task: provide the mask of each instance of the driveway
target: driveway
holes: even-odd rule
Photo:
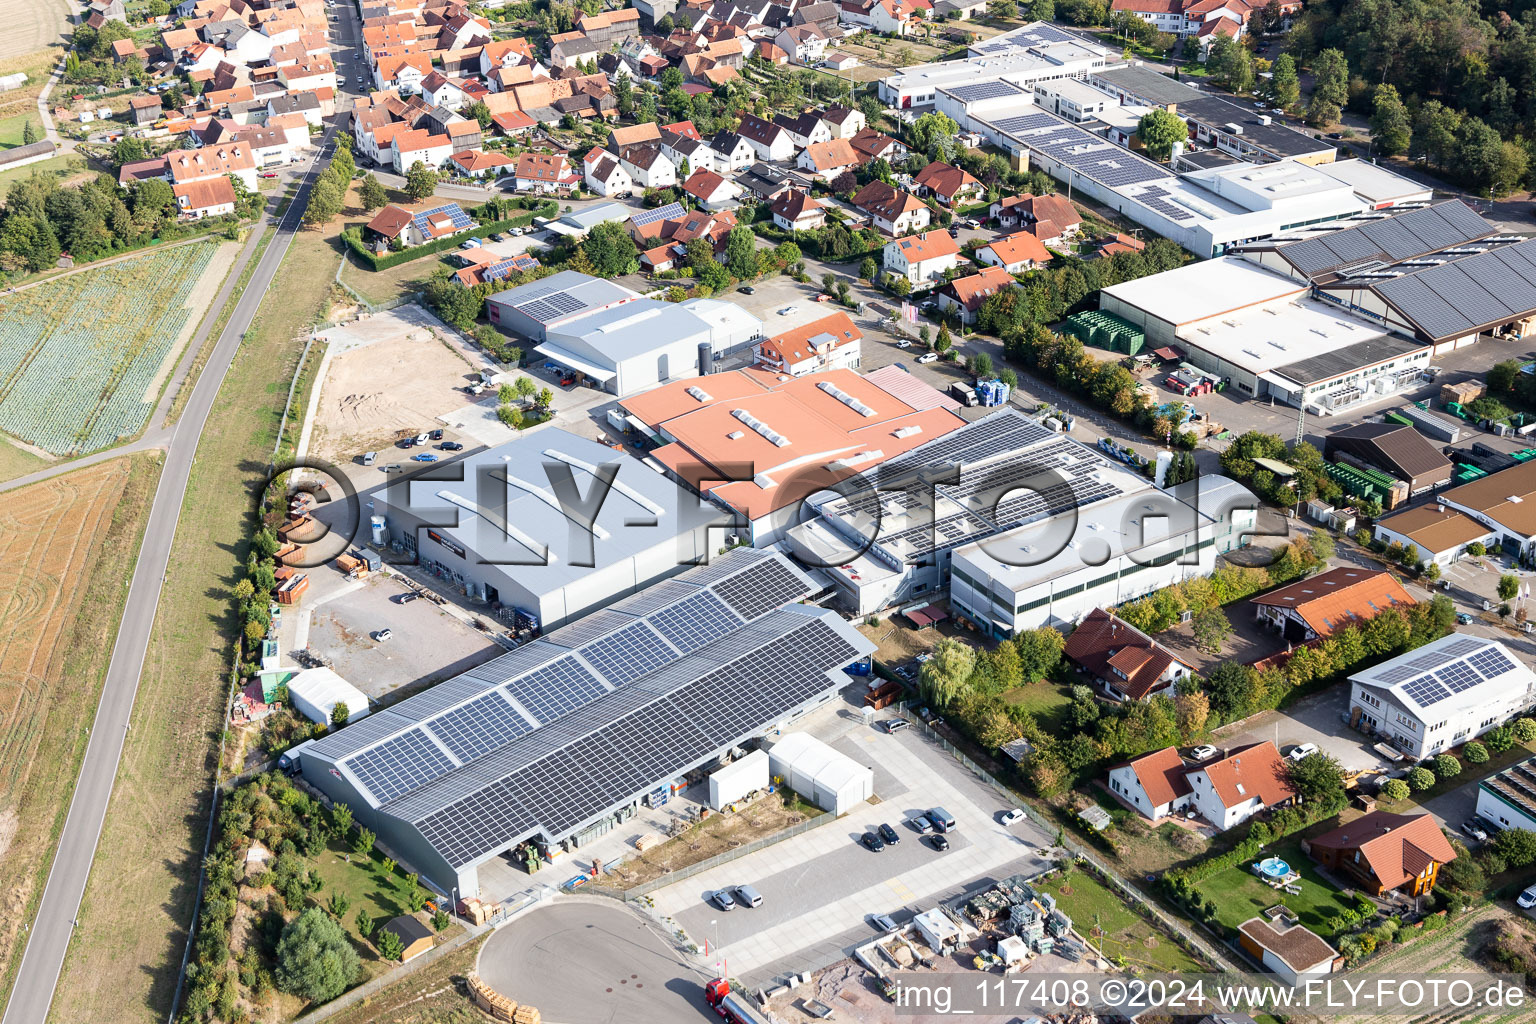
[[[717,948],[734,975],[750,986],[765,985],[784,974],[815,970],[843,957],[876,934],[868,919],[875,914],[890,914],[903,924],[918,912],[986,881],[1038,870],[1054,837],[1028,821],[1005,829],[997,819],[1010,805],[915,730],[889,735],[848,710],[841,736],[821,736],[837,749],[874,768],[877,805],[863,804],[837,821],[654,892],[656,909],[676,920],[695,943]],[[936,852],[903,822],[935,805],[944,806],[959,823],[948,852]],[[750,882],[765,898],[761,908],[722,913],[704,900],[714,889]],[[858,844],[859,834],[884,822],[894,825],[902,841],[875,854]]]
[[[1372,749],[1372,741],[1363,734],[1349,730],[1341,717],[1348,709],[1350,686],[1341,684],[1320,693],[1302,699],[1283,712],[1267,713],[1240,733],[1223,735],[1215,742],[1217,746],[1229,750],[1251,743],[1270,740],[1283,754],[1297,744],[1313,743],[1349,770],[1387,769],[1390,765]]]

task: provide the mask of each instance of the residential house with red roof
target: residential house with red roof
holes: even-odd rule
[[[423,244],[467,230],[474,223],[456,202],[436,203],[430,206],[418,209],[389,204],[379,211],[365,227],[365,237],[381,247],[387,247],[389,243],[398,241],[401,246],[408,247]]]
[[[913,180],[920,190],[920,194],[932,196],[945,205],[953,206],[958,203],[975,200],[983,195],[984,189],[979,181],[963,169],[941,161],[933,161],[916,174]]]
[[[447,135],[435,134],[426,129],[411,129],[395,134],[391,148],[393,166],[396,173],[405,175],[416,162],[420,162],[429,168],[438,169],[448,163],[453,153],[452,139]]]
[[[178,150],[168,154],[170,175],[173,184],[212,178],[221,178],[231,174],[236,174],[251,191],[257,190],[256,163],[248,145],[238,142],[203,147],[195,150]]]
[[[1178,680],[1193,674],[1194,668],[1140,630],[1104,609],[1093,609],[1068,637],[1063,653],[1079,670],[1093,678],[1105,695],[1114,700],[1143,700],[1158,693],[1169,693]]]
[[[236,197],[228,176],[176,183],[172,186],[179,215],[187,219],[197,219],[234,213]]]
[[[792,231],[812,230],[824,226],[826,221],[825,208],[821,202],[807,193],[791,188],[774,200],[771,206],[773,222],[782,229]]]
[[[537,126],[538,122],[525,112],[519,109],[502,114],[495,114],[492,118],[492,123],[503,136],[513,138],[525,136]]]
[[[910,154],[909,148],[899,141],[874,129],[865,127],[857,131],[849,140],[861,157],[861,165],[876,159],[883,159],[892,164],[906,160]]]
[[[1398,579],[1389,572],[1347,566],[1330,570],[1254,597],[1250,601],[1255,610],[1256,619],[1283,634],[1290,643],[1300,643],[1327,637],[1349,625],[1364,623],[1388,608],[1399,608],[1405,612],[1417,603]]]
[[[510,173],[516,162],[506,155],[499,152],[475,149],[452,153],[449,163],[451,168],[461,174],[474,178],[496,178]],[[572,175],[572,182],[576,178]]]
[[[1145,817],[1154,821],[1184,811],[1189,805],[1191,790],[1186,777],[1188,767],[1175,747],[1169,747],[1111,767],[1108,774],[1108,787],[1117,798]]]
[[[797,166],[819,180],[831,182],[845,172],[852,173],[860,164],[859,155],[848,140],[838,138],[812,144],[802,151],[797,158]]]
[[[683,192],[693,197],[703,209],[711,211],[722,210],[736,205],[742,191],[741,187],[712,170],[700,169],[694,171],[681,186]]]
[[[940,289],[937,301],[942,312],[956,311],[964,324],[973,324],[976,320],[977,313],[986,299],[1003,289],[1015,283],[1011,274],[1001,267],[989,266],[977,273],[952,280]]]
[[[959,264],[960,254],[955,239],[944,230],[932,230],[895,239],[887,243],[883,251],[883,266],[885,271],[905,278],[916,287],[943,280],[945,273]]]
[[[542,154],[525,152],[518,157],[514,173],[517,191],[545,194],[570,192],[581,180],[573,169],[564,153]]]
[[[920,20],[915,14],[919,7],[910,0],[877,0],[869,10],[868,17],[873,30],[884,35],[899,36],[907,36],[913,32],[915,20]]]
[[[1240,749],[1217,761],[1194,768],[1187,775],[1191,791],[1191,804],[1201,817],[1222,830],[1234,827],[1266,808],[1285,805],[1295,798],[1296,792],[1289,780],[1286,763],[1272,742],[1266,740]]]
[[[1021,231],[994,240],[976,249],[974,255],[978,262],[1003,269],[1010,274],[1019,274],[1047,264],[1052,258],[1050,253],[1039,239],[1028,231]]]
[[[1081,217],[1071,202],[1060,195],[1036,196],[1025,194],[1001,199],[990,206],[988,215],[1003,228],[1018,228],[1031,231],[1045,246],[1064,243],[1077,235],[1081,226]]]
[[[374,70],[374,84],[376,88],[393,90],[402,96],[413,95],[421,91],[422,82],[433,72],[430,56],[420,53],[406,53],[380,58]]]
[[[931,212],[929,208],[914,196],[880,180],[872,180],[860,189],[851,199],[855,208],[870,216],[872,225],[879,230],[893,236],[905,235],[929,226]]]
[[[1416,898],[1433,890],[1441,867],[1455,859],[1456,855],[1439,825],[1430,814],[1408,815],[1374,811],[1320,836],[1302,842],[1303,851],[1321,866],[1347,878],[1374,898],[1382,898],[1394,890]]]
[[[763,369],[796,377],[834,369],[859,369],[862,333],[846,313],[840,311],[758,342],[754,347],[755,363]]]

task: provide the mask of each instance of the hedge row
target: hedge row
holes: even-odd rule
[[[511,218],[482,224],[477,227],[421,245],[377,256],[365,246],[362,239],[362,225],[354,225],[343,231],[343,238],[356,255],[373,271],[381,271],[455,247],[469,238],[479,238],[515,227],[526,227],[538,216],[551,217],[558,213],[558,203],[547,202],[538,210],[530,210]]]

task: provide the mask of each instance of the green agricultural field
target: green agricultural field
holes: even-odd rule
[[[105,449],[138,432],[152,409],[184,334],[193,328],[202,310],[195,292],[218,246],[212,241],[164,249],[26,288],[0,301],[0,429],[58,456]]]

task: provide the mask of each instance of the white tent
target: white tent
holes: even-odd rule
[[[722,810],[726,805],[736,802],[755,790],[765,789],[769,783],[769,757],[761,750],[755,750],[742,758],[711,773],[709,777],[709,806],[716,811]]]
[[[301,671],[287,681],[288,693],[295,709],[314,722],[329,725],[332,709],[339,703],[344,703],[349,711],[348,724],[355,722],[369,714],[368,697],[328,667],[318,667]]]
[[[858,763],[819,740],[805,733],[791,733],[784,736],[768,751],[770,771],[798,794],[822,808],[840,816],[873,795],[873,769]]]

